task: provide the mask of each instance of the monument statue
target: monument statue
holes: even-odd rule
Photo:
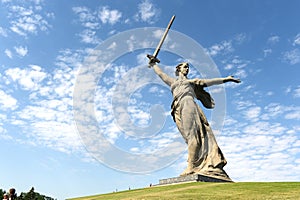
[[[197,173],[215,178],[219,178],[227,180],[231,180],[223,169],[227,162],[217,143],[211,128],[202,110],[195,101],[195,98],[201,101],[206,108],[214,108],[214,102],[209,93],[204,90],[205,87],[230,82],[240,83],[240,80],[233,77],[232,75],[225,78],[201,79],[198,78],[194,79],[188,79],[189,65],[186,61],[177,65],[175,73],[177,78],[171,77],[164,73],[161,68],[157,65],[155,61],[151,60],[150,59],[149,66],[153,68],[155,73],[170,87],[173,96],[172,111],[171,113],[176,124],[188,147],[188,164],[186,169],[181,174],[181,176]]]
[[[186,62],[179,63],[176,67],[175,74],[178,78],[171,77],[162,71],[162,69],[156,64],[160,62],[157,56],[163,43],[176,16],[173,15],[153,55],[146,55],[149,59],[149,67],[154,69],[154,72],[170,87],[173,97],[173,101],[171,107],[171,113],[178,129],[185,141],[188,147],[188,152],[187,167],[181,174],[181,176],[185,176],[193,174],[197,174],[227,181],[232,181],[223,169],[227,162],[222,152],[217,143],[207,119],[199,105],[195,102],[195,98],[201,101],[204,107],[209,108],[214,108],[214,101],[208,92],[205,91],[205,87],[221,84],[228,82],[240,83],[242,81],[231,76],[224,78],[202,79],[197,78],[193,79],[188,79],[189,68],[189,64]]]

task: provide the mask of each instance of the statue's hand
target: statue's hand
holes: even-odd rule
[[[229,76],[226,78],[226,82],[232,82],[239,83],[242,81],[239,79],[233,77],[235,76]]]
[[[150,60],[148,64],[149,69],[150,68],[154,66],[155,64],[156,66],[156,62],[152,60]]]
[[[147,58],[149,59],[148,67],[150,68],[154,66],[155,65],[157,65],[155,64],[160,62],[160,60],[156,57],[155,57],[152,55],[147,54]]]
[[[156,58],[153,57],[149,59],[148,66],[150,68],[154,66],[154,64],[155,66],[157,62]]]

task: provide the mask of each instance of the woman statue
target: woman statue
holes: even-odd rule
[[[187,76],[189,72],[189,63],[184,62],[177,65],[175,75],[176,73],[177,78],[170,77],[161,70],[154,60],[150,60],[149,67],[153,67],[154,71],[170,88],[173,96],[172,111],[171,113],[176,124],[188,147],[188,164],[186,169],[180,174],[183,176],[193,174],[199,174],[228,181],[232,181],[231,180],[223,169],[227,162],[217,143],[210,126],[202,110],[194,100],[196,98],[201,101],[206,108],[214,108],[214,102],[210,95],[204,89],[204,87],[230,82],[240,83],[240,79],[235,79],[232,75],[225,78],[203,79],[188,79]]]

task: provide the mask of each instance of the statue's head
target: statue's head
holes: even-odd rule
[[[189,71],[189,64],[186,62],[181,62],[183,63],[179,63],[176,67],[175,75],[178,76],[179,76],[180,71],[181,72],[185,74],[183,75],[187,75]]]

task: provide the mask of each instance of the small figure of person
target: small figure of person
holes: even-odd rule
[[[6,194],[3,195],[3,200],[8,200],[9,198],[10,197]]]
[[[202,110],[194,100],[196,98],[201,101],[206,108],[214,108],[214,101],[209,94],[203,88],[215,85],[222,84],[228,82],[240,83],[240,80],[233,77],[232,75],[225,78],[201,79],[198,78],[194,79],[188,79],[189,65],[186,61],[177,65],[175,73],[177,78],[170,77],[165,73],[162,70],[156,63],[154,59],[150,59],[149,66],[153,68],[155,73],[170,87],[173,96],[173,100],[171,108],[172,112],[171,113],[178,129],[183,137],[188,147],[188,151],[187,168],[180,174],[183,176],[193,174],[201,174],[215,178],[220,178],[231,182],[231,180],[223,169],[227,162],[217,143],[211,128]]]
[[[17,196],[15,188],[11,188],[9,191],[9,198],[10,200],[14,200],[18,197]]]

